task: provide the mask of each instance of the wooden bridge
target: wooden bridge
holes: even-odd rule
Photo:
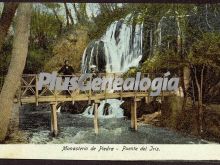
[[[55,137],[58,133],[57,107],[58,102],[59,103],[72,101],[71,102],[82,101],[88,101],[89,104],[94,103],[94,123],[95,133],[98,134],[98,105],[101,100],[112,99],[117,99],[130,98],[133,100],[133,104],[131,104],[131,128],[137,131],[137,102],[144,98],[147,103],[150,99],[149,91],[139,91],[141,90],[133,91],[124,91],[123,88],[119,91],[108,91],[105,87],[105,90],[93,92],[92,90],[84,91],[69,91],[71,90],[64,91],[50,90],[48,85],[43,86],[42,90],[38,90],[38,83],[39,75],[35,74],[24,74],[21,79],[21,84],[19,89],[15,98],[15,102],[18,102],[22,104],[28,104],[32,103],[36,104],[37,107],[39,103],[49,103],[51,106],[51,132]],[[121,77],[124,75],[121,73],[114,73],[110,74],[102,73],[98,73],[97,77]],[[165,96],[175,95],[171,92],[161,91],[161,95],[157,96],[162,98]],[[142,74],[142,76],[154,78],[155,76],[147,74]],[[69,77],[75,76],[80,77],[80,74],[70,75]],[[87,80],[91,82],[91,79]]]

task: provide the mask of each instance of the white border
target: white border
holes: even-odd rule
[[[154,144],[97,144],[2,144],[0,147],[0,158],[23,159],[55,159],[78,160],[220,160],[220,144],[188,144],[184,145],[174,144],[164,144],[160,145]],[[70,150],[66,151],[62,151],[63,146],[74,147],[88,147],[88,151],[76,151]],[[113,151],[102,151],[98,152],[97,150],[93,151],[89,150],[93,146],[99,148],[100,146],[107,147],[112,147],[116,149]],[[137,147],[138,149],[139,151],[121,151],[123,148],[123,146],[130,147]],[[149,151],[151,146],[159,148],[160,151]],[[142,147],[146,147],[149,149],[146,151],[141,151],[139,149]]]

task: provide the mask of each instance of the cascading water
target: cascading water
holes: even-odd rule
[[[134,18],[129,14],[126,18],[113,22],[108,28],[106,32],[99,40],[91,42],[87,47],[84,52],[82,62],[82,72],[86,73],[90,72],[90,66],[96,65],[99,72],[115,73],[116,72],[126,72],[129,68],[134,66],[138,66],[140,61],[142,60],[143,54],[143,39],[144,35],[143,33],[144,23],[134,24],[132,19]],[[108,115],[104,115],[103,111],[106,104],[106,102],[102,101],[98,108],[99,117],[107,118],[112,117],[120,118],[123,117],[123,109],[119,108],[122,102],[114,99],[106,100],[110,105],[109,110],[110,110]],[[154,30],[160,35],[158,36],[156,35],[157,42],[155,46],[160,45],[161,43],[161,22],[160,22],[157,30]],[[84,115],[89,117],[93,116],[94,107],[89,105],[83,114]],[[153,45],[153,29],[147,29],[151,31],[150,45],[146,45],[152,49]]]
[[[130,67],[134,66],[138,66],[139,63],[142,58],[142,42],[143,24],[137,24],[135,25],[127,22],[133,18],[129,15],[124,19],[113,22],[108,28],[105,34],[101,38],[100,40],[91,42],[85,50],[82,61],[82,72],[85,73],[90,72],[90,65],[96,65],[99,72],[109,72],[107,73],[116,72],[123,72],[127,71]],[[98,108],[98,116],[104,118],[109,118],[113,117],[115,118],[119,118],[123,117],[123,109],[120,108],[120,105],[124,102],[114,99],[110,99],[101,102]],[[94,106],[88,106],[83,115],[89,117],[93,117]],[[104,114],[106,104],[109,104],[109,107],[107,108],[108,114]]]
[[[82,66],[81,68],[83,73],[87,73],[90,72],[90,66],[95,65],[97,70],[100,72],[114,73],[117,72],[125,72],[131,67],[137,67],[142,60],[146,57],[148,58],[151,55],[159,48],[163,45],[167,45],[170,41],[163,41],[163,35],[166,34],[173,35],[177,37],[177,33],[179,29],[175,26],[176,22],[173,18],[168,18],[162,17],[159,22],[155,23],[149,22],[146,20],[140,23],[133,23],[135,18],[130,14],[125,18],[114,22],[107,28],[106,32],[99,40],[93,41],[88,45],[84,52],[82,60]],[[169,26],[175,27],[170,31]]]
[[[138,66],[139,62],[142,57],[142,42],[143,24],[136,24],[136,25],[129,23],[129,19],[132,19],[130,14],[124,19],[113,22],[108,28],[105,34],[101,38],[100,40],[91,42],[84,52],[82,63],[82,72],[85,73],[90,71],[90,65],[96,65],[99,72],[123,72],[127,71],[130,67],[134,66]]]
[[[121,106],[120,105],[124,102],[116,99],[107,99],[109,100],[104,101],[106,100],[101,101],[99,106],[98,109],[98,116],[102,118],[120,118],[124,117],[123,113],[123,109],[119,107]],[[91,106],[87,107],[83,114],[83,116],[89,117],[93,117],[94,115],[94,104]]]
[[[173,32],[175,31],[179,32],[176,26],[172,25],[176,23],[176,21],[170,18],[162,17],[158,23],[150,23],[146,20],[141,23],[135,24],[133,20],[133,17],[130,13],[126,18],[113,22],[108,28],[106,32],[99,40],[91,42],[87,47],[84,52],[82,62],[82,72],[86,73],[90,72],[90,66],[95,65],[98,72],[105,72],[109,73],[122,72],[126,72],[129,68],[134,66],[138,66],[142,58],[148,57],[164,45],[168,45],[163,40],[163,34],[168,34],[174,35],[178,38],[178,33]],[[116,100],[107,100],[110,105],[110,109],[114,109],[107,116],[103,114],[105,103],[103,100],[98,108],[100,118],[101,117],[123,117],[123,111],[120,107],[121,103]],[[89,116],[93,116],[94,106],[89,106],[82,115]],[[171,25],[174,27],[174,31],[169,31],[167,26]]]

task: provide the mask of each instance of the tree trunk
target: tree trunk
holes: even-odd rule
[[[203,64],[202,69],[200,77],[201,77],[200,84],[200,97],[198,101],[199,116],[200,128],[200,135],[203,131],[202,121],[203,119],[203,82],[204,74],[205,64],[204,66]]]
[[[5,37],[6,37],[10,26],[14,16],[16,10],[18,5],[18,3],[8,2],[9,3],[4,3],[4,6],[2,14],[0,20],[0,51],[4,43],[5,39]]]
[[[65,10],[66,14],[67,26],[68,27],[69,27],[69,23],[68,10],[66,3],[64,3]]]
[[[59,36],[61,33],[62,35],[63,23],[60,19],[55,9],[53,8],[52,10],[55,16],[55,17],[57,20],[60,26],[59,32]]]
[[[74,25],[74,21],[70,11],[69,10],[66,3],[64,3],[64,5],[66,13],[67,24],[69,27],[69,19],[70,17],[71,24]]]
[[[202,117],[203,113],[202,106],[203,102],[202,104],[202,88],[201,84],[202,86],[203,76],[203,72],[204,68],[203,66],[201,73],[201,82],[199,83],[197,76],[197,72],[195,67],[194,70],[194,74],[197,88],[198,94],[198,109],[197,107],[198,114],[197,112],[198,116],[197,114],[198,118],[198,129],[197,127],[198,131],[198,134],[201,135],[202,131]]]
[[[76,4],[75,3],[71,4],[73,5],[73,8],[77,19],[78,23],[81,23],[81,17],[79,12],[76,7]]]
[[[8,71],[2,90],[0,94],[0,141],[4,140],[7,134],[7,131],[11,114],[13,104],[13,100],[20,81],[25,64],[28,50],[28,44],[30,32],[30,28],[31,12],[32,4],[30,3],[22,3],[18,5],[18,10],[16,18],[15,27],[15,32],[13,42],[13,46],[11,60]]]
[[[182,86],[183,88],[184,98],[182,110],[184,111],[186,106],[188,94],[188,90],[190,85],[190,68],[188,66],[184,66],[183,69],[183,81]]]
[[[72,25],[74,25],[74,20],[71,13],[71,10],[68,10],[69,15],[71,22]]]

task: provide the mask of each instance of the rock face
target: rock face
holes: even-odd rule
[[[162,117],[162,122],[164,126],[169,127],[175,129],[177,129],[179,124],[184,121],[182,119],[180,120],[181,113],[183,102],[183,98],[181,97],[165,97],[162,106],[162,111],[161,109]]]

